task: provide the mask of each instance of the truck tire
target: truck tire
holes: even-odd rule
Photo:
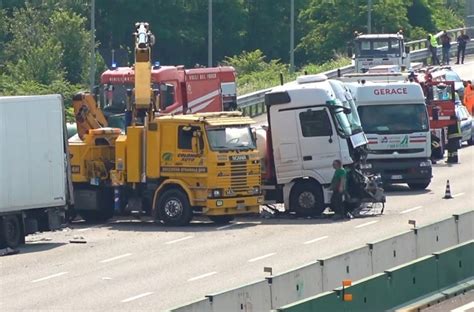
[[[298,182],[293,188],[291,192],[290,199],[290,210],[295,211],[298,215],[303,216],[317,216],[321,215],[325,208],[322,190],[319,184],[314,182]]]
[[[470,146],[474,145],[474,134],[472,134],[470,138],[467,140],[467,144]]]
[[[227,224],[233,220],[234,220],[234,216],[223,215],[221,216],[209,216],[209,219],[216,224]]]
[[[0,247],[9,247],[14,248],[18,246],[23,242],[24,236],[20,222],[18,217],[13,215],[2,216],[4,217],[0,221]]]
[[[426,182],[412,183],[407,183],[410,189],[415,190],[423,190],[427,188],[431,181],[424,181]]]
[[[166,225],[175,226],[183,226],[189,224],[193,216],[193,212],[186,194],[182,191],[178,189],[168,189],[163,192],[159,197],[155,209],[157,209],[159,219]]]

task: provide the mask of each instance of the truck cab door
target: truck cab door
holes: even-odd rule
[[[301,154],[303,165],[303,170],[317,172],[318,175],[322,177],[325,183],[329,183],[334,172],[332,165],[333,160],[340,158],[340,147],[337,132],[336,132],[331,118],[330,113],[326,107],[320,107],[297,111],[297,118],[300,132],[299,139]]]

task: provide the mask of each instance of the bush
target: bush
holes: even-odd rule
[[[284,64],[277,60],[265,61],[265,56],[259,49],[252,52],[244,52],[239,55],[235,55],[231,57],[227,57],[222,63],[234,67],[237,72],[237,91],[241,95],[267,88],[273,87],[280,84],[280,73],[283,74],[283,78],[285,82],[293,80],[299,75],[303,75],[305,71],[309,74],[315,74],[345,66],[351,63],[350,58],[338,58],[322,64],[310,64],[306,65],[298,72],[290,73],[288,64]]]

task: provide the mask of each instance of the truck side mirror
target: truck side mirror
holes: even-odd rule
[[[201,131],[197,130],[195,131],[193,131],[192,143],[192,147],[193,153],[200,155],[202,154],[203,142],[202,135]]]

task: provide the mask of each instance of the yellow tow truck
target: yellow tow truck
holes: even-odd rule
[[[114,212],[134,211],[151,214],[154,219],[170,225],[184,225],[190,222],[194,212],[199,212],[218,223],[229,222],[236,215],[258,213],[260,204],[264,202],[261,190],[260,165],[255,139],[250,127],[253,121],[239,112],[223,112],[182,115],[161,115],[156,109],[160,91],[151,90],[149,77],[151,69],[150,57],[152,36],[146,23],[137,23],[135,55],[135,89],[129,92],[128,114],[130,122],[124,135],[120,129],[107,128],[107,121],[90,93],[78,93],[73,100],[79,136],[69,139],[70,157],[75,199],[75,210],[85,219],[91,221],[104,221],[112,217]]]

